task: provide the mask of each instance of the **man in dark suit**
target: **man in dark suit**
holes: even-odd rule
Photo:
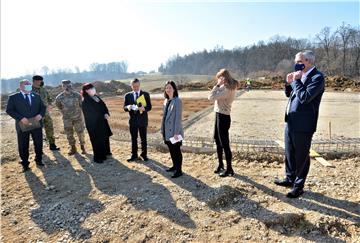
[[[132,145],[132,153],[131,157],[127,160],[128,162],[138,160],[138,145],[137,143],[138,133],[140,134],[141,142],[141,156],[144,161],[148,161],[147,152],[147,139],[148,113],[152,108],[149,93],[140,90],[140,82],[138,79],[134,79],[131,83],[132,91],[127,93],[124,98],[124,110],[129,113],[129,126],[131,135]],[[146,105],[137,102],[137,99],[143,95],[146,101]]]
[[[286,178],[283,180],[275,180],[275,184],[287,187],[292,187],[292,189],[287,195],[287,197],[296,198],[300,196],[303,192],[304,185],[310,166],[310,159],[309,152],[311,145],[312,136],[316,130],[320,103],[325,87],[324,75],[315,68],[315,54],[311,51],[304,51],[296,54],[295,59],[295,72],[289,73],[287,76],[285,91],[286,95],[289,99],[285,114],[286,129],[285,127],[285,170]]]
[[[16,129],[17,133],[18,147],[20,157],[24,172],[29,170],[29,140],[31,135],[33,140],[36,154],[35,161],[38,166],[43,166],[42,159],[42,148],[43,144],[42,125],[41,121],[45,114],[46,108],[42,101],[40,96],[36,94],[31,92],[32,88],[31,82],[25,79],[20,81],[20,85],[19,90],[21,91],[9,96],[6,111],[11,117],[15,119]],[[33,118],[41,124],[41,127],[28,131],[22,131],[19,124],[22,123],[22,125],[29,125],[29,118]]]

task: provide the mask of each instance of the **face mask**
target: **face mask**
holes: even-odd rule
[[[294,66],[295,71],[302,71],[305,67],[305,65],[301,63],[296,63]]]
[[[94,96],[96,93],[96,89],[94,88],[90,88],[92,89],[87,90],[87,92],[90,96]]]
[[[25,84],[24,89],[26,92],[31,92],[32,90],[32,85],[26,85]]]

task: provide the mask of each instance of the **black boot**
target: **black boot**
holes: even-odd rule
[[[221,177],[233,176],[234,174],[234,172],[232,168],[228,169],[230,168],[226,169],[226,171],[224,171],[218,175]]]
[[[61,149],[59,148],[53,143],[51,143],[49,147],[49,149],[54,151],[59,150]]]
[[[234,170],[233,172],[231,161],[231,157],[228,157],[226,163],[227,163],[227,167],[225,171],[219,174],[220,178],[221,177],[233,176],[234,174]]]
[[[217,145],[217,155],[219,164],[217,168],[214,172],[214,173],[218,174],[222,171],[224,170],[223,157],[223,150],[221,146]]]
[[[216,174],[217,174],[223,171],[224,169],[224,165],[223,164],[219,164],[219,165],[215,171],[213,172]]]
[[[182,176],[183,174],[181,170],[178,170],[170,177],[175,178]]]

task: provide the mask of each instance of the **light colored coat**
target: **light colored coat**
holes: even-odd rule
[[[170,106],[169,104],[168,111],[166,117],[164,117],[165,114],[166,104],[168,100],[166,99],[165,98],[163,109],[163,116],[161,126],[161,132],[163,136],[164,136],[166,141],[169,141],[171,137],[173,137],[175,134],[178,135],[180,134],[184,139],[184,137],[182,122],[182,102],[180,98],[176,97],[174,97],[171,101]],[[162,133],[164,133],[163,129],[164,119],[165,121],[165,134]]]
[[[216,112],[227,115],[230,115],[233,101],[234,101],[236,93],[236,90],[227,88],[225,85],[219,86],[215,85],[213,88],[210,92],[207,98],[211,101],[215,101],[214,110]]]

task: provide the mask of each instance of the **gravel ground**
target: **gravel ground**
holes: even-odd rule
[[[283,140],[284,122],[284,115],[287,99],[283,91],[263,90],[252,90],[249,92],[245,92],[234,101],[231,115],[232,121],[230,132],[231,137],[245,139],[256,139]],[[360,108],[359,110],[360,98],[359,93],[325,92],[320,107],[320,111],[317,131],[314,135],[314,139],[327,139],[330,137],[329,122],[331,122],[331,137],[341,137],[356,138],[360,137]],[[186,131],[186,136],[205,137],[213,133],[214,119],[215,116],[213,112],[190,127]]]
[[[126,162],[130,149],[130,144],[121,142],[111,141],[113,157],[102,164],[93,164],[90,146],[87,142],[88,155],[67,156],[66,151],[67,143],[63,134],[59,133],[57,143],[62,151],[53,153],[45,147],[44,168],[38,168],[31,162],[31,171],[22,174],[18,160],[15,131],[13,121],[6,116],[1,116],[1,200],[1,242],[195,242],[360,242],[360,157],[332,159],[335,168],[327,168],[313,161],[303,197],[296,199],[288,199],[285,195],[288,189],[275,186],[272,182],[275,177],[282,177],[284,168],[282,158],[271,155],[234,154],[234,167],[236,176],[227,178],[220,178],[213,173],[216,159],[215,155],[206,155],[185,153],[183,170],[186,175],[173,180],[165,169],[171,165],[170,156],[153,148],[149,149],[150,162]]]

